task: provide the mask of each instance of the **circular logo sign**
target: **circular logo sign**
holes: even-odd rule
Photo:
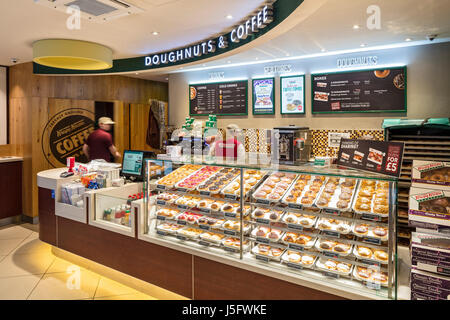
[[[88,160],[84,154],[82,148],[86,141],[90,133],[94,131],[95,120],[95,114],[87,110],[78,108],[64,110],[56,114],[47,122],[42,135],[42,149],[45,157],[50,164],[54,167],[66,166],[66,157],[74,157],[77,162],[87,162]]]

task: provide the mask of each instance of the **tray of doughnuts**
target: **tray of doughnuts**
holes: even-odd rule
[[[269,223],[270,222],[278,222],[280,221],[282,217],[284,212],[280,210],[277,210],[265,208],[260,208],[258,207],[252,212],[251,217],[257,221]]]
[[[156,211],[156,216],[160,216],[165,218],[166,219],[175,219],[175,218],[180,212],[179,210],[166,208],[161,208]]]
[[[212,166],[205,166],[201,168],[201,169],[194,172],[182,180],[178,182],[175,184],[175,188],[188,190],[191,191],[197,189],[195,188],[216,173],[221,169],[220,167]]]
[[[279,241],[283,235],[284,232],[280,230],[272,228],[261,226],[259,226],[252,231],[251,235],[256,238],[264,238],[270,241],[275,243]]]
[[[214,200],[208,199],[202,199],[196,203],[196,208],[201,209],[206,209],[211,210],[209,209],[210,205],[214,203]]]
[[[215,244],[221,244],[221,243],[225,237],[225,235],[213,232],[204,232],[200,234],[200,239],[205,240],[203,241],[211,242]]]
[[[219,229],[222,225],[224,222],[224,220],[222,219],[217,219],[212,217],[204,216],[200,216],[197,221],[198,225],[207,226],[211,228],[214,226],[214,228]]]
[[[353,178],[342,178],[330,177],[322,189],[319,195],[316,197],[315,204],[318,208],[325,209],[337,210],[342,211],[352,211],[351,205],[355,194],[356,187],[358,183],[358,180]]]
[[[383,264],[387,264],[388,262],[388,254],[385,250],[381,249],[377,249],[360,245],[356,245],[353,250],[353,254],[357,259],[362,260],[367,260],[377,262]]]
[[[388,286],[388,274],[385,272],[380,271],[375,268],[368,268],[360,266],[355,266],[353,273],[354,278],[361,281],[377,284],[386,287]]]
[[[329,259],[322,257],[318,259],[317,258],[316,264],[315,264],[318,269],[329,272],[339,275],[344,276],[350,276],[351,273],[354,266],[351,264],[338,261],[333,259]]]
[[[224,188],[233,180],[240,174],[240,169],[227,168],[223,168],[214,174],[209,178],[205,181],[197,186],[196,190],[200,192],[205,192],[209,194],[217,194]]]
[[[286,212],[282,219],[282,221],[288,224],[295,224],[300,225],[304,228],[311,228],[315,225],[318,218],[314,215],[303,214],[294,212]]]
[[[240,239],[235,237],[226,237],[226,238],[222,240],[221,244],[225,247],[231,248],[236,250],[240,250]],[[243,250],[246,251],[248,250],[249,244],[248,240],[244,240],[243,245]]]
[[[268,245],[262,244],[258,244],[252,248],[251,252],[256,255],[267,257],[268,259],[273,260],[279,262],[281,261],[281,257],[285,250]]]
[[[286,232],[281,239],[282,244],[290,245],[291,244],[300,246],[306,249],[309,249],[313,247],[315,243],[317,238],[307,235],[299,233],[290,232]]]
[[[317,256],[314,255],[309,253],[302,253],[295,251],[290,250],[286,250],[282,256],[281,259],[284,263],[291,263],[300,265],[305,268],[311,268],[313,267],[316,260],[317,260]]]
[[[157,186],[162,186],[166,188],[174,188],[176,183],[184,179],[195,172],[201,169],[203,167],[200,165],[196,165],[186,164],[158,180],[156,183]]]
[[[312,207],[315,201],[317,196],[322,188],[326,180],[325,176],[313,175],[301,174],[282,199],[282,203],[289,205],[300,205],[303,207]]]
[[[353,245],[351,244],[344,243],[334,240],[327,239],[323,238],[321,238],[317,240],[315,244],[315,248],[320,252],[326,252],[334,254],[338,254],[340,256],[348,256],[352,251],[352,249]]]
[[[231,231],[240,232],[241,227],[240,225],[240,221],[226,220],[222,225],[222,229]],[[243,223],[243,233],[247,235],[250,230],[250,225],[247,223]]]
[[[260,181],[266,176],[267,172],[258,170],[250,169],[245,169],[243,174],[244,184],[244,188],[243,192],[245,197],[257,187]],[[241,177],[239,175],[231,181],[221,192],[222,194],[227,195],[240,197],[240,181]]]
[[[172,223],[160,223],[156,228],[157,230],[168,233],[169,234],[174,234],[179,230],[183,227],[182,226]]]
[[[191,227],[187,227],[187,226],[176,231],[176,234],[179,235],[183,236],[190,239],[198,239],[201,233],[203,233],[203,231]]]
[[[221,200],[216,200],[209,204],[208,208],[213,211],[217,211],[216,212],[220,211],[222,207],[226,204],[226,202]]]
[[[364,223],[355,223],[352,229],[352,233],[358,237],[366,237],[378,239],[384,242],[388,240],[388,229],[387,227],[379,226],[375,226]]]
[[[366,180],[362,180],[356,193],[354,202],[353,203],[353,210],[358,214],[374,214],[383,217],[389,217],[389,182],[385,181]]]
[[[157,202],[160,201],[165,203],[163,204],[173,204],[180,196],[177,194],[172,193],[168,192],[161,192],[163,193],[159,193],[156,197]]]
[[[175,219],[179,222],[186,222],[186,224],[195,225],[197,225],[200,218],[204,216],[203,215],[195,213],[189,212],[184,212],[177,215]]]
[[[193,196],[189,196],[185,195],[178,198],[175,202],[176,205],[180,205],[185,206],[192,208],[195,208],[199,202],[200,200],[201,202],[202,198]]]
[[[240,210],[241,212],[240,203],[235,202],[235,203],[230,202],[232,203],[225,203],[220,209],[221,212],[230,213],[234,213],[238,218],[240,215]],[[247,216],[250,211],[251,207],[248,205],[244,205],[244,216]]]
[[[348,234],[352,231],[352,227],[353,223],[352,222],[336,219],[332,219],[322,217],[322,218],[318,219],[318,220],[315,226],[318,229],[324,231],[330,231],[337,232],[341,234]]]
[[[293,183],[297,177],[297,174],[291,173],[275,172],[271,174],[253,194],[253,198],[260,200],[266,201],[272,203],[280,201],[284,195]]]

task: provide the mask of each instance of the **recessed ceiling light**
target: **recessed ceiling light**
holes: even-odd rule
[[[231,63],[232,62],[228,60],[227,63]]]
[[[286,56],[290,56],[290,54],[288,53],[286,53]]]
[[[258,60],[260,58],[256,57],[255,56],[255,60]]]
[[[165,78],[166,81],[170,79],[169,78]]]
[[[225,17],[228,19],[233,19],[233,16],[230,14],[229,14]]]
[[[360,28],[360,26],[356,24],[354,26],[353,24],[353,29],[356,30]]]
[[[365,47],[366,45],[367,44],[363,43],[359,46],[361,47]]]
[[[405,41],[408,41],[406,42],[413,40],[410,38],[406,38]]]
[[[139,73],[134,73],[137,75],[139,75]]]
[[[159,35],[159,32],[155,31],[152,33],[152,34],[156,36],[157,35]]]
[[[326,51],[323,47],[321,50],[321,52],[325,52]]]

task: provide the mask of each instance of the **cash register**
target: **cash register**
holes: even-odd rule
[[[123,155],[122,164],[121,176],[125,177],[128,181],[135,182],[139,181],[140,182],[144,180],[144,174],[145,176],[144,167],[144,159],[155,158],[156,156],[154,152],[147,151],[131,150],[125,150]]]

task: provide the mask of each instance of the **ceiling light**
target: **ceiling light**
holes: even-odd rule
[[[154,36],[159,35],[159,32],[155,31],[152,33]]]
[[[47,39],[43,40],[40,40],[33,43],[33,62],[46,66],[56,68],[78,70],[102,70],[111,68],[113,64],[112,59],[112,50],[109,48],[99,44],[85,41],[61,39]]]
[[[170,79],[169,78],[165,78],[166,81]]]
[[[255,60],[258,60],[260,58],[256,57]]]
[[[409,42],[409,41],[413,40],[410,38],[406,38],[405,41]]]
[[[228,60],[227,63],[231,63],[232,62]]]
[[[354,27],[353,28],[354,30],[358,30],[360,27],[360,26],[356,24],[352,26]]]
[[[366,45],[367,44],[363,43],[359,46],[361,47],[365,47]]]
[[[286,53],[286,56],[290,56],[290,54],[288,53]]]
[[[321,52],[325,52],[326,51],[323,47],[321,50]]]
[[[229,14],[225,17],[228,19],[233,19],[233,16],[230,14]]]

